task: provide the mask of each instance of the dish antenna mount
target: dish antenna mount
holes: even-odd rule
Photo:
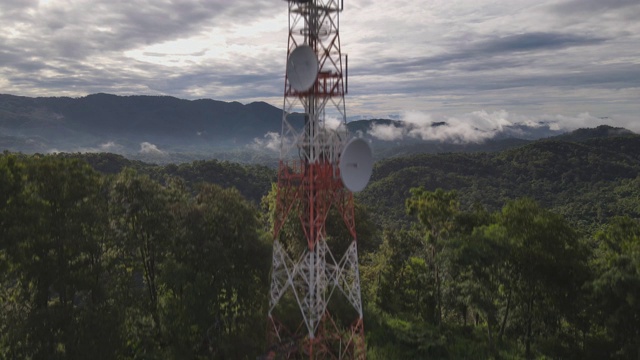
[[[365,140],[358,138],[354,138],[346,145],[341,155],[339,166],[341,178],[344,186],[353,192],[358,192],[363,190],[366,186],[371,176],[373,165],[372,152],[370,146]]]

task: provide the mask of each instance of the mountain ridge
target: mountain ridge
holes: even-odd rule
[[[71,152],[111,152],[125,155],[135,159],[165,163],[190,161],[196,159],[217,158],[244,162],[259,161],[275,162],[278,156],[269,141],[277,141],[281,130],[282,110],[262,101],[245,104],[208,99],[185,100],[170,96],[140,95],[123,96],[103,93],[97,93],[78,98],[64,97],[26,97],[0,93],[0,149],[28,153]],[[352,134],[367,139],[372,145],[376,159],[422,153],[497,151],[525,145],[535,138],[545,135],[569,136],[542,124],[529,128],[518,124],[503,128],[491,138],[476,142],[460,142],[437,139],[425,139],[407,132],[415,129],[415,124],[389,119],[352,120],[347,125]],[[375,133],[379,126],[400,132],[400,139],[385,139]],[[424,126],[440,131],[451,125],[446,122],[433,122]],[[594,131],[626,134],[628,130],[602,128]],[[598,134],[579,133],[572,138],[588,138]],[[277,136],[268,137],[269,132]]]

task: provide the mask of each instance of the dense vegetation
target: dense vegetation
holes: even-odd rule
[[[467,211],[461,211],[456,191],[437,190],[432,192],[417,187],[405,204],[408,212],[418,220],[411,229],[385,232],[383,242],[378,251],[366,255],[362,269],[368,312],[369,359],[434,358],[439,359],[489,358],[504,359],[637,359],[640,354],[640,223],[627,217],[615,218],[593,237],[583,237],[561,216],[543,208],[533,200],[525,198],[508,202],[500,211],[490,213],[480,207]]]
[[[99,358],[250,358],[263,350],[265,294],[267,290],[270,246],[261,227],[258,211],[235,190],[202,183],[193,194],[179,178],[171,178],[162,184],[132,169],[125,169],[116,175],[101,176],[82,161],[60,157],[19,157],[4,154],[0,159],[0,358],[14,359]]]
[[[356,219],[359,227],[362,288],[369,359],[431,358],[436,359],[490,358],[503,359],[637,359],[640,355],[640,185],[640,137],[631,135],[616,138],[542,141],[499,153],[422,155],[390,159],[377,164],[372,184],[357,198]],[[265,351],[265,324],[271,244],[269,228],[274,171],[268,167],[213,161],[159,167],[108,154],[29,156],[6,154],[0,156],[0,359],[160,358],[255,358]]]
[[[495,153],[470,153],[422,154],[380,161],[374,170],[372,181],[359,196],[360,201],[367,205],[378,223],[385,222],[390,226],[400,223],[408,224],[409,219],[404,210],[405,199],[410,196],[410,188],[423,187],[432,191],[436,189],[457,190],[463,207],[481,204],[491,211],[499,210],[507,201],[525,196],[533,198],[543,206],[567,217],[573,225],[592,233],[614,215],[640,216],[640,206],[629,198],[637,198],[640,181],[640,135],[631,135],[618,137],[581,139],[583,133],[578,131],[581,141],[542,140],[517,148]]]

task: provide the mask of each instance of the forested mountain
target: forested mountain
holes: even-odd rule
[[[166,164],[213,158],[246,163],[277,163],[277,152],[273,150],[279,144],[278,137],[281,131],[282,110],[263,102],[256,102],[244,105],[237,102],[226,102],[207,99],[185,100],[167,96],[119,96],[101,93],[78,98],[59,97],[33,98],[0,94],[0,150],[29,153],[82,152],[108,152],[121,154],[133,159]],[[561,133],[544,124],[531,127],[524,125],[505,126],[486,142],[458,142],[445,139],[425,139],[413,135],[398,139],[387,139],[375,133],[379,127],[392,127],[402,132],[415,130],[415,124],[386,119],[350,121],[347,125],[352,134],[365,138],[373,144],[375,158],[381,158],[419,153],[497,151],[521,145],[530,140]],[[425,126],[435,128],[445,128],[450,125],[445,122],[435,122]],[[301,126],[303,119],[299,117],[291,120]]]
[[[404,211],[404,202],[413,186],[433,190],[439,188],[458,191],[462,205],[468,207],[479,203],[491,210],[498,210],[509,200],[525,196],[531,197],[543,205],[592,230],[610,217],[617,215],[640,216],[640,209],[634,208],[623,194],[636,194],[634,186],[640,184],[640,136],[623,129],[601,126],[594,129],[580,129],[561,137],[529,142],[522,146],[503,151],[465,153],[413,154],[409,156],[398,156],[378,161],[375,165],[371,181],[362,193],[355,197],[368,208],[377,223],[402,226],[409,220]],[[168,176],[176,176],[184,179],[190,185],[207,182],[226,187],[235,187],[246,197],[256,204],[269,191],[271,182],[276,180],[274,167],[212,160],[178,164],[156,165],[128,159],[120,155],[88,153],[82,154],[64,155],[83,159],[100,172],[117,173],[126,167],[131,167],[159,181]]]
[[[256,164],[243,164],[214,160],[199,160],[189,163],[160,165],[150,164],[135,160],[130,160],[121,155],[105,153],[89,153],[83,154],[78,153],[74,154],[59,154],[57,157],[79,159],[85,162],[98,172],[111,175],[121,173],[125,168],[133,169],[140,173],[148,176],[156,181],[164,183],[170,178],[180,178],[188,188],[196,191],[198,186],[205,184],[214,184],[226,188],[235,188],[247,199],[255,205],[259,204],[261,200],[271,188],[271,184],[276,180],[276,174],[274,168]]]
[[[0,95],[0,108],[2,112],[0,119],[0,126],[7,129],[21,129],[25,131],[47,128],[62,131],[76,131],[95,136],[140,136],[146,134],[152,137],[170,137],[195,139],[197,135],[207,140],[225,142],[237,139],[245,142],[272,130],[280,123],[282,111],[263,102],[256,102],[245,105],[235,102],[225,102],[206,99],[189,101],[167,96],[119,96],[107,94],[96,94],[78,98],[30,98],[7,95]]]
[[[565,141],[561,138],[537,141],[517,148],[495,153],[464,153],[422,154],[382,160],[375,165],[371,183],[357,197],[362,203],[367,205],[380,222],[404,224],[407,220],[404,210],[404,202],[413,187],[423,187],[430,190],[441,188],[447,190],[457,190],[463,206],[469,207],[475,203],[482,204],[492,211],[501,208],[507,200],[527,196],[536,200],[544,206],[564,215],[570,220],[589,228],[597,225],[615,215],[640,216],[640,209],[627,198],[639,194],[637,189],[640,184],[640,136],[624,132],[625,136],[601,137],[610,127],[601,127],[597,129],[575,131],[580,141]],[[563,139],[571,139],[570,135]]]
[[[376,163],[370,186],[356,196],[356,216],[368,359],[637,359],[640,353],[640,135],[608,127],[581,130],[566,137],[542,140],[499,152],[422,154],[389,158]],[[272,167],[213,160],[157,166],[108,153],[29,155],[4,153],[0,155],[0,359],[29,358],[68,359],[100,358],[136,359],[140,358],[255,359],[264,355],[269,276],[275,171]],[[328,237],[338,237],[329,218]]]
[[[195,151],[201,149],[226,148],[245,145],[268,132],[279,130],[283,111],[260,101],[245,105],[236,102],[225,102],[206,99],[190,101],[166,96],[120,96],[105,94],[95,94],[79,98],[34,98],[0,95],[0,134],[6,137],[3,144],[7,149],[29,152],[47,152],[56,147],[66,151],[100,147],[101,144],[112,144],[104,149],[108,151],[138,152],[140,142],[149,142],[166,151],[178,147],[182,152]]]

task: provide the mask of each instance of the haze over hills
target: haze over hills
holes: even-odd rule
[[[212,100],[182,100],[171,97],[145,96],[118,96],[106,94],[97,94],[79,98],[31,98],[0,95],[0,130],[3,137],[3,146],[24,152],[81,151],[101,150],[127,154],[139,152],[151,154],[177,150],[187,152],[213,148],[223,149],[246,144],[274,129],[274,125],[280,122],[282,111],[265,103],[253,103],[245,105],[235,102],[230,103]]]
[[[0,149],[5,150],[32,153],[67,152],[111,152],[142,160],[164,163],[190,161],[196,159],[214,158],[244,162],[272,163],[277,159],[282,115],[282,110],[264,102],[255,102],[244,105],[237,102],[225,102],[208,99],[184,100],[167,96],[119,96],[101,93],[78,98],[58,97],[34,98],[0,94]],[[460,129],[446,122],[433,122],[419,123],[386,119],[368,119],[348,122],[348,127],[353,134],[370,140],[377,158],[419,153],[497,151],[522,145],[532,140],[562,134],[549,123],[523,124],[510,124],[487,130],[475,128]]]

